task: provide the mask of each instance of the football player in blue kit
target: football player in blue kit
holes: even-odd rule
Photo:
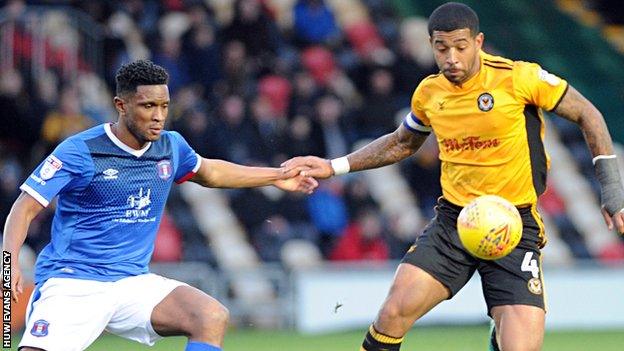
[[[116,335],[150,345],[164,336],[183,335],[189,338],[186,351],[217,351],[221,348],[228,321],[228,310],[212,297],[184,283],[149,273],[148,264],[154,249],[155,238],[171,185],[189,180],[206,187],[235,188],[273,185],[283,190],[310,193],[319,184],[313,179],[299,175],[301,169],[286,172],[281,168],[247,167],[220,160],[201,158],[179,133],[163,130],[169,106],[168,73],[162,68],[144,59],[122,66],[117,73],[114,103],[118,113],[118,121],[97,126],[66,139],[41,163],[21,186],[22,192],[14,204],[5,224],[3,249],[12,255],[12,293],[15,300],[22,298],[23,276],[16,262],[32,219],[58,195],[58,202],[51,230],[51,241],[39,254],[35,269],[35,288],[28,304],[25,332],[19,349],[57,351],[84,350],[105,330]]]

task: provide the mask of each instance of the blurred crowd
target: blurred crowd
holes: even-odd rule
[[[408,111],[412,92],[421,79],[437,71],[429,47],[425,18],[400,18],[388,1],[374,0],[347,1],[301,0],[140,0],[108,1],[69,0],[63,1],[9,1],[4,8],[3,27],[10,23],[11,63],[3,59],[0,87],[0,218],[5,218],[19,191],[19,186],[39,161],[67,136],[99,123],[117,120],[112,105],[115,72],[123,63],[145,57],[166,68],[170,75],[169,87],[172,98],[168,128],[182,133],[196,151],[204,157],[219,158],[243,164],[278,166],[289,157],[308,154],[331,158],[347,154],[357,143],[393,131]],[[263,262],[279,262],[281,246],[292,238],[313,242],[327,260],[399,260],[422,228],[417,226],[407,235],[396,230],[397,220],[383,212],[366,179],[358,173],[321,182],[320,188],[311,196],[285,194],[270,188],[225,191],[230,205]],[[174,188],[162,226],[154,260],[202,260],[216,265],[207,242],[178,190]],[[400,164],[400,171],[412,191],[424,218],[431,218],[436,200],[440,194],[438,149],[431,137],[419,153]],[[553,192],[548,192],[542,209],[552,215],[575,258],[592,258],[582,236],[566,216],[565,203]],[[89,18],[88,25],[96,28],[102,47],[102,67],[94,67],[85,47],[88,39],[77,27],[67,25],[69,17],[81,13]],[[592,173],[590,157],[578,128],[563,121],[556,125],[584,171]],[[32,224],[26,243],[37,252],[48,242],[53,205]],[[34,5],[45,6],[53,12],[43,12],[39,37],[47,57],[38,66],[32,65],[41,56],[29,49],[35,37],[29,17]]]

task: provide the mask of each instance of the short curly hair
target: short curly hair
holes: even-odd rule
[[[430,15],[428,25],[428,31],[430,36],[436,31],[450,32],[458,29],[462,29],[466,28],[470,30],[472,37],[476,36],[479,32],[479,18],[472,8],[464,4],[454,2],[450,2],[442,5],[435,9]]]
[[[169,76],[164,68],[148,60],[138,60],[133,62],[126,64],[119,68],[115,76],[116,84],[116,95],[121,96],[130,93],[135,93],[138,85],[156,85],[167,84]]]

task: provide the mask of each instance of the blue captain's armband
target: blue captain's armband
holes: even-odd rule
[[[430,134],[432,130],[431,126],[424,125],[422,121],[415,116],[412,112],[409,112],[404,119],[403,124],[410,131],[415,133]]]

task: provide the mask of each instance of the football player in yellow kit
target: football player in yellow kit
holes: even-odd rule
[[[418,150],[430,133],[434,130],[440,150],[442,195],[436,207],[437,214],[404,257],[398,268],[391,288],[374,322],[369,329],[361,349],[366,351],[399,350],[404,335],[420,317],[444,300],[452,298],[467,282],[476,270],[481,276],[482,286],[489,314],[495,323],[491,346],[493,350],[540,350],[543,342],[545,311],[540,249],[545,245],[544,227],[536,208],[537,197],[544,192],[549,159],[544,148],[544,124],[542,110],[550,111],[577,124],[581,128],[594,159],[596,173],[601,185],[601,204],[607,225],[624,233],[624,193],[610,136],[602,115],[590,102],[564,80],[542,69],[538,64],[511,60],[482,52],[484,36],[479,30],[479,21],[475,12],[465,4],[447,3],[434,10],[429,19],[430,41],[440,72],[421,81],[412,96],[411,111],[398,129],[343,157],[331,160],[310,156],[293,158],[285,163],[286,167],[306,166],[311,168],[305,175],[321,178],[380,167],[401,161]],[[462,207],[475,198],[486,193],[506,198],[517,207],[522,217],[524,228],[521,243],[508,255],[496,261],[480,260],[468,254],[459,241],[456,228],[456,219]]]

